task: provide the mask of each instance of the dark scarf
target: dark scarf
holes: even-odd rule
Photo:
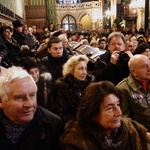
[[[82,93],[86,87],[90,82],[91,81],[91,77],[89,76],[87,76],[85,80],[82,81],[75,78],[73,75],[69,74],[66,78],[66,81],[75,89],[81,92],[82,95]]]
[[[5,131],[4,132],[4,133],[6,137],[12,144],[16,144],[19,140],[19,139],[26,128],[29,124],[30,123],[22,125],[18,125],[13,123],[7,118],[3,112],[4,111],[0,111],[0,124],[2,124],[2,127],[3,125]]]
[[[48,58],[49,62],[54,62],[60,64],[65,63],[68,59],[69,56],[66,50],[64,48],[63,53],[63,55],[61,57],[57,58],[53,57],[49,52],[48,54]]]
[[[103,128],[95,123],[93,123],[92,128],[93,131],[91,133],[91,129],[90,132],[88,131],[91,137],[93,137],[98,145],[103,149],[106,150],[111,149],[115,149],[115,150],[120,148],[127,149],[128,149],[128,133],[126,128],[123,123],[122,125],[121,123],[121,127],[118,129],[113,129],[115,130],[111,133],[111,137],[108,138],[104,133],[103,130]]]

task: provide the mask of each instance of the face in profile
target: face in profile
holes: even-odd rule
[[[72,73],[72,74],[75,78],[79,80],[83,80],[83,82],[86,78],[87,74],[87,65],[85,61],[79,61],[77,65],[75,67]]]
[[[103,101],[100,106],[100,110],[98,114],[94,117],[94,120],[104,128],[108,133],[115,129],[120,127],[121,125],[121,117],[122,113],[120,107],[120,101],[118,97],[114,94],[110,94],[106,96],[105,97]]]
[[[35,112],[37,108],[36,92],[36,88],[32,80],[28,78],[23,78],[25,79],[17,79],[13,81],[10,85],[10,93],[8,93],[8,100],[5,100],[0,103],[0,106],[3,110],[5,114],[13,123],[18,124],[24,124],[29,122],[33,119]]]
[[[63,47],[62,42],[58,42],[60,43],[52,43],[52,44],[51,48],[48,48],[48,52],[53,56],[51,57],[57,58],[62,57],[63,53]]]

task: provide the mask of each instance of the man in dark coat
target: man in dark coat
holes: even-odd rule
[[[19,44],[21,46],[22,45],[26,45],[25,42],[25,37],[23,33],[23,23],[21,21],[17,20],[13,21],[12,25],[13,23],[13,30],[14,28],[13,32],[13,36]]]
[[[108,80],[116,84],[124,78],[128,76],[129,74],[128,61],[131,56],[132,58],[132,54],[130,51],[126,51],[126,53],[124,53],[126,41],[123,34],[119,32],[112,32],[108,37],[108,47],[109,51],[101,55],[100,56],[100,57],[95,64],[95,66],[93,72],[92,72],[96,79],[96,81],[104,80]]]
[[[19,67],[14,66],[7,69],[5,69],[1,72],[0,81],[0,149],[3,150],[55,150],[59,150],[59,138],[63,131],[62,121],[58,116],[47,110],[37,105],[37,101],[36,97],[37,87],[31,75],[28,74],[26,70]]]
[[[43,73],[47,72],[51,73],[52,77],[52,82],[53,82],[59,78],[62,77],[62,67],[64,63],[68,60],[69,56],[66,50],[63,49],[62,41],[57,37],[52,37],[48,42],[48,55],[45,57],[41,59],[40,63],[40,67],[41,73]]]
[[[1,35],[4,42],[8,49],[8,52],[6,56],[5,56],[8,60],[9,61],[14,65],[18,65],[18,62],[21,55],[21,52],[20,47],[18,43],[12,36],[13,32],[12,34],[12,28],[9,26],[4,25],[4,26],[1,27]]]

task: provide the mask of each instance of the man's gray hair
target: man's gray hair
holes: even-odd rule
[[[126,40],[124,36],[121,32],[113,32],[109,34],[108,39],[108,44],[109,44],[112,38],[115,37],[121,37],[124,43],[126,44]]]
[[[24,69],[20,67],[13,66],[7,69],[2,70],[0,73],[0,99],[3,100],[7,100],[8,96],[7,98],[7,95],[10,91],[11,93],[10,88],[10,84],[17,79],[21,79],[28,78],[32,81],[37,91],[37,87],[35,82],[30,74]]]

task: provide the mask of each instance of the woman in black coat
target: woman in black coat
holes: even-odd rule
[[[51,102],[50,107],[51,111],[52,111],[61,117],[64,123],[71,119],[74,119],[77,111],[80,98],[83,92],[87,86],[91,81],[92,78],[87,74],[87,65],[88,59],[86,56],[82,55],[77,55],[79,56],[73,56],[67,61],[63,67],[63,77],[56,80],[53,90],[51,92]]]
[[[6,59],[8,64],[9,62],[8,67],[10,63],[10,67],[12,62],[13,65],[18,65],[18,62],[21,55],[21,52],[20,47],[18,43],[12,36],[13,35],[12,28],[9,26],[5,26],[5,25],[1,27],[1,35],[4,42],[7,47],[8,51],[7,49],[7,55],[5,55],[5,61]]]

